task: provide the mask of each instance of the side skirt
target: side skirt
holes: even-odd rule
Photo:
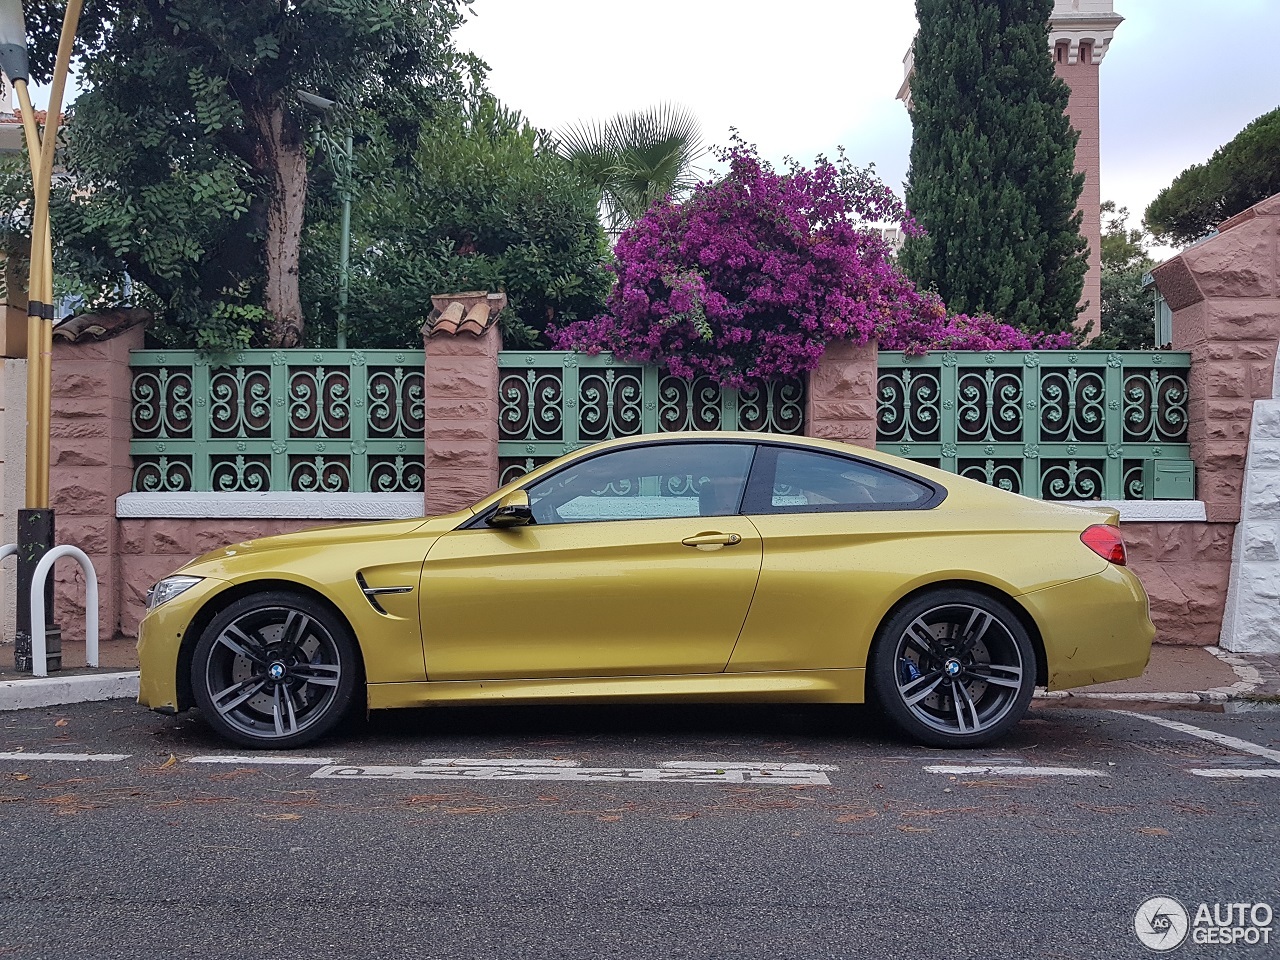
[[[746,673],[724,673],[703,675],[550,679],[434,681],[368,684],[368,709],[383,709],[466,702],[551,703],[582,701],[604,702],[619,701],[681,702],[861,703],[864,699],[864,669]]]

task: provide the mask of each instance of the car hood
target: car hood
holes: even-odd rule
[[[413,535],[442,535],[474,516],[469,508],[454,513],[432,517],[335,525],[243,541],[217,548],[192,560],[178,572],[226,578],[244,563],[259,564],[265,555],[273,551],[298,550],[313,552],[376,539],[389,539]]]

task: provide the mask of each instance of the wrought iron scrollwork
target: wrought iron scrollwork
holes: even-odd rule
[[[317,366],[289,368],[288,376],[288,435],[292,438],[344,438],[350,436],[351,396],[350,383],[351,371],[347,368]]]
[[[499,385],[499,435],[501,440],[558,440],[563,436],[563,414],[562,409],[563,389],[561,369],[543,369],[512,371],[502,376]]]
[[[957,465],[959,475],[1011,492],[1021,493],[1022,484],[1021,461],[1008,459],[988,459],[981,460],[961,460]]]
[[[135,370],[131,386],[133,435],[137,439],[186,439],[192,436],[193,389],[191,369],[139,368]]]
[[[425,427],[424,375],[421,370],[407,370],[401,367],[370,369],[367,384],[368,436],[372,438],[422,438]]]
[[[1102,461],[1083,461],[1072,459],[1064,461],[1043,461],[1041,476],[1041,497],[1047,500],[1085,500],[1102,498],[1105,485]]]
[[[579,435],[583,440],[594,441],[642,433],[643,382],[640,368],[619,368],[613,369],[583,371],[580,376],[579,389],[580,410],[579,419]]]
[[[1041,412],[1040,427],[1042,440],[1057,442],[1089,442],[1101,440],[1105,430],[1105,377],[1103,371],[1071,367],[1064,370],[1045,371],[1041,378]]]
[[[792,377],[771,381],[751,381],[739,390],[738,429],[783,434],[800,434],[804,429],[805,385],[803,379]]]
[[[221,369],[210,374],[210,436],[222,438],[258,438],[270,436],[272,412],[269,369],[239,366],[231,369]]]
[[[214,492],[264,492],[272,489],[270,463],[268,457],[237,455],[233,457],[216,456],[211,458],[210,469],[210,485]]]
[[[174,492],[189,491],[193,489],[192,469],[190,457],[176,458],[161,456],[157,458],[135,458],[132,490],[143,492]]]
[[[721,387],[709,377],[700,377],[692,381],[668,374],[660,379],[658,391],[658,430],[665,432],[672,432],[692,430],[716,430],[721,428],[721,412],[722,394]]]
[[[1181,372],[1151,369],[1146,371],[1136,371],[1126,376],[1123,391],[1123,413],[1124,437],[1126,441],[1186,443],[1188,425],[1187,410],[1188,390],[1185,378]]]
[[[1020,442],[1022,437],[1022,380],[1020,370],[987,369],[961,373],[957,382],[957,434],[961,440],[977,442]]]
[[[877,437],[884,442],[926,442],[935,441],[940,437],[941,393],[939,377],[935,371],[917,372],[907,368],[883,373],[877,379]]]

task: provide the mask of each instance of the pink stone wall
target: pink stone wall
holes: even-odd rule
[[[136,639],[138,624],[145,612],[145,595],[151,585],[195,557],[221,546],[247,540],[351,521],[338,520],[232,519],[124,519],[116,521],[118,529],[117,544],[119,552],[114,592],[118,605],[118,621],[112,621],[118,635]]]
[[[1091,338],[1100,331],[1101,314],[1100,205],[1100,179],[1099,66],[1083,45],[1078,63],[1056,62],[1055,67],[1056,74],[1067,83],[1071,91],[1067,111],[1071,124],[1079,133],[1075,158],[1075,170],[1085,174],[1084,186],[1077,208],[1083,212],[1081,234],[1089,244],[1088,267],[1081,301],[1085,306],[1077,321],[1077,328],[1087,331],[1086,338]]]
[[[55,537],[58,543],[79,546],[92,560],[99,584],[101,634],[109,639],[119,618],[119,548],[115,508],[115,497],[130,490],[132,475],[129,447],[131,432],[131,387],[128,353],[143,346],[143,328],[137,326],[106,342],[69,342],[57,337],[54,341],[52,364],[52,395],[50,469],[50,503],[55,512]],[[63,559],[54,567],[56,619],[68,640],[84,640],[84,575],[74,561]]]
[[[1189,439],[1197,473],[1197,497],[1205,502],[1208,521],[1233,523],[1239,520],[1246,451],[1254,400],[1271,398],[1277,346],[1280,341],[1280,195],[1276,195],[1222,224],[1220,235],[1189,249],[1154,269],[1156,283],[1172,310],[1173,349],[1189,350],[1192,356],[1189,404]]]
[[[494,323],[479,337],[464,333],[432,336],[425,339],[425,486],[424,507],[426,515],[446,513],[469,505],[496,489],[498,473],[498,356],[502,341]]]
[[[1149,595],[1152,620],[1157,628],[1156,641],[1160,643],[1192,645],[1217,644],[1224,610],[1230,568],[1234,523],[1197,522],[1122,522],[1122,530],[1128,552],[1129,566],[1140,578]]]
[[[806,435],[874,448],[876,443],[876,410],[877,344],[873,341],[863,345],[854,345],[844,342],[834,342],[829,345],[817,368],[810,373],[806,409]]]

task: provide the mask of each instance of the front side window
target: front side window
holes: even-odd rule
[[[527,488],[534,519],[540,524],[619,520],[726,516],[738,513],[755,449],[752,444],[717,442],[648,445],[609,452],[567,467]]]
[[[861,461],[812,451],[777,450],[770,488],[761,492],[766,496],[754,498],[765,502],[749,505],[749,509],[760,509],[766,512],[821,512],[869,509],[908,509],[923,507],[935,498],[935,491],[929,485],[884,468]]]

